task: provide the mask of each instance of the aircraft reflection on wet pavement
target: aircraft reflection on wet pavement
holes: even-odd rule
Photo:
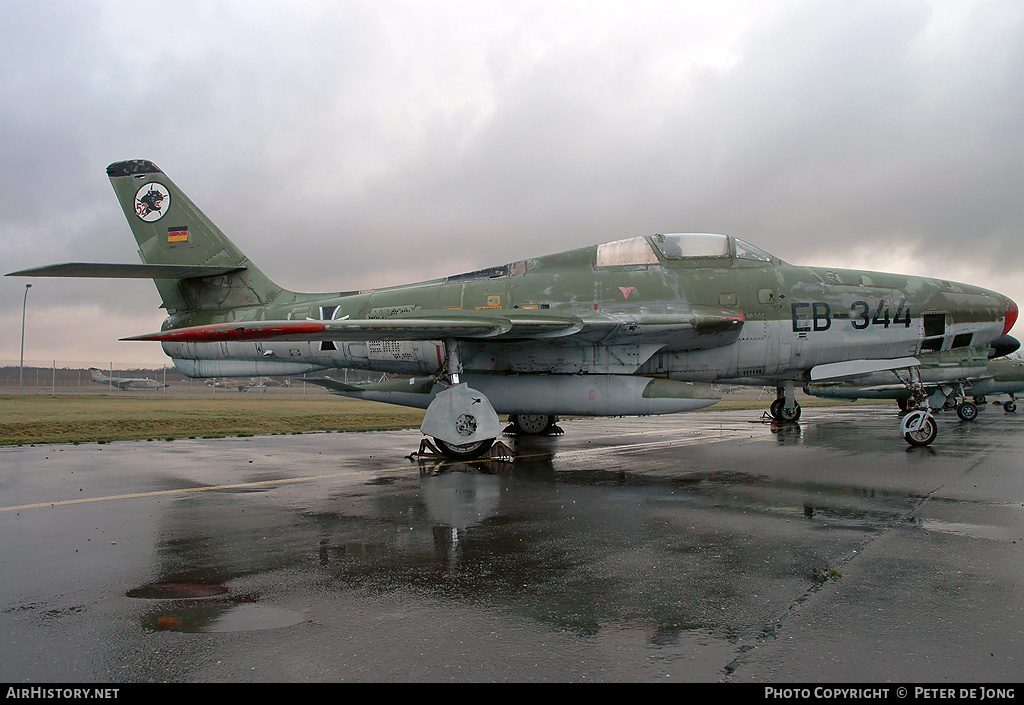
[[[128,596],[160,602],[142,618],[145,628],[192,631],[268,628],[290,622],[297,613],[253,607],[258,592],[247,589],[247,581],[286,570],[290,581],[326,580],[340,588],[376,591],[411,590],[461,601],[482,600],[578,634],[595,634],[613,624],[646,625],[652,641],[671,643],[697,631],[728,639],[750,632],[752,621],[770,631],[773,617],[757,597],[797,581],[808,590],[835,575],[870,535],[894,526],[914,527],[913,511],[927,495],[878,485],[853,485],[828,479],[789,479],[773,474],[721,469],[716,431],[710,424],[688,441],[663,438],[617,439],[588,448],[553,449],[541,439],[512,465],[492,462],[416,462],[419,472],[373,475],[371,494],[361,483],[294,508],[262,502],[247,505],[245,527],[237,527],[237,493],[215,492],[166,508],[159,521],[169,527],[158,547],[159,578],[129,591]],[[799,425],[772,429],[790,443],[841,447],[842,430],[799,433]],[[750,424],[737,414],[720,432],[727,438]],[[654,467],[637,468],[636,457],[656,451],[661,459]],[[851,440],[859,464],[874,456],[873,450]],[[628,602],[610,596],[623,588],[624,570],[630,577]],[[850,428],[849,419],[814,418],[813,428],[832,422]],[[745,594],[735,586],[756,583],[760,592]],[[814,534],[826,528],[835,539],[822,543]],[[753,461],[764,453],[755,447],[747,451]],[[750,464],[741,458],[732,460],[731,468]],[[944,530],[934,521],[921,529]]]

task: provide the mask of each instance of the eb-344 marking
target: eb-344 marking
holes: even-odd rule
[[[886,328],[899,325],[909,328],[912,320],[911,311],[904,299],[895,310],[895,314],[891,313],[895,302],[883,297],[874,309],[867,301],[854,301],[850,306],[850,311],[833,312],[831,304],[823,302],[800,302],[792,304],[792,323],[794,332],[824,331],[831,327],[833,320],[848,320],[854,329],[863,330],[872,325],[880,325]]]

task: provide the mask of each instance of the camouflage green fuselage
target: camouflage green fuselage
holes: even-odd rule
[[[1007,304],[1001,295],[984,289],[930,278],[862,271],[793,266],[780,260],[753,260],[737,256],[737,241],[729,237],[729,254],[715,257],[668,258],[654,236],[583,248],[466,274],[397,287],[336,294],[301,294],[279,289],[273,300],[224,310],[221,303],[244,297],[247,272],[224,277],[195,295],[195,301],[217,301],[219,305],[172,313],[164,329],[228,321],[283,320],[398,319],[431,315],[503,318],[524,315],[604,324],[568,336],[534,339],[500,337],[459,341],[463,366],[468,373],[640,374],[698,381],[733,380],[754,384],[802,378],[813,365],[857,358],[891,358],[986,343],[1002,334]],[[258,360],[267,374],[273,362],[287,363],[296,368],[352,367],[408,374],[434,373],[441,365],[441,341],[388,341],[352,342],[164,343],[166,353],[177,360],[197,359]],[[680,336],[673,326],[658,323],[695,319],[695,334]],[[184,281],[181,288],[188,299],[188,286],[200,285]],[[219,297],[209,292],[218,285],[223,289]],[[722,317],[742,321],[730,325]]]

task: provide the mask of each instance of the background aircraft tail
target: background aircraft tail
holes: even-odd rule
[[[151,161],[132,160],[114,163],[107,167],[107,173],[139,247],[139,254],[144,264],[226,268],[227,273],[211,276],[178,276],[173,279],[153,278],[166,309],[177,311],[220,310],[269,304],[286,292],[261,272],[231,240]]]

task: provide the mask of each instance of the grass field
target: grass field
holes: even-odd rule
[[[297,394],[172,396],[153,393],[119,393],[114,394],[0,395],[0,445],[99,442],[134,440],[260,435],[331,431],[366,431],[417,428],[422,420],[422,410],[319,394],[301,397]],[[770,400],[749,394],[726,398],[708,410],[713,411],[736,409],[765,410]],[[805,407],[849,403],[828,401],[802,397],[799,401]]]
[[[126,394],[113,395],[0,396],[0,445],[43,443],[62,443],[298,433],[320,431],[366,431],[418,427],[424,414],[421,410],[323,395],[307,396],[208,396],[199,398],[165,397],[152,393]]]

